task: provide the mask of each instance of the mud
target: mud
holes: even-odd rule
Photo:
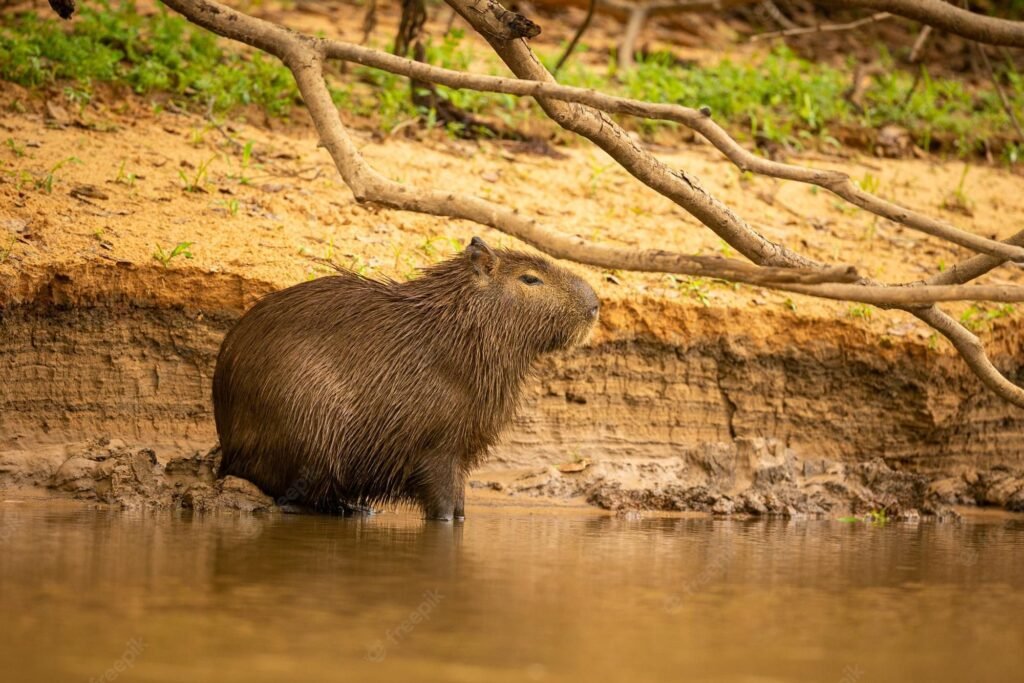
[[[507,482],[497,480],[477,481],[474,485],[514,495],[582,497],[589,503],[608,510],[620,512],[636,510],[695,511],[722,516],[832,517],[839,515],[862,515],[883,510],[891,519],[914,520],[924,516],[956,520],[958,506],[995,505],[1018,511],[1024,510],[1024,472],[1001,468],[984,472],[965,470],[961,476],[936,479],[924,474],[893,469],[881,459],[849,464],[826,459],[801,458],[777,441],[741,439],[731,447],[713,448],[699,455],[658,462],[629,462],[601,461],[576,474],[551,467],[523,474]]]
[[[960,518],[955,507],[986,505],[1024,513],[1024,471],[1000,466],[984,471],[965,469],[959,476],[938,478],[891,468],[882,459],[848,464],[830,460],[801,458],[777,441],[738,439],[734,444],[683,458],[624,462],[613,459],[559,468],[551,466],[525,471],[515,469],[481,474],[470,479],[471,493],[490,490],[508,496],[580,501],[619,513],[643,510],[700,512],[721,516],[835,517],[884,511],[889,519],[913,521],[926,516],[948,521]],[[0,461],[0,483],[32,481],[54,495],[129,509],[150,508],[180,508],[198,511],[235,510],[250,513],[297,512],[288,495],[273,500],[248,481],[234,477],[215,478],[220,455],[217,447],[161,463],[153,449],[133,447],[118,439],[102,439],[72,450],[49,462]]]
[[[263,493],[250,482],[231,476],[219,479],[215,476],[220,456],[219,448],[193,454],[162,463],[151,448],[130,447],[119,439],[101,439],[71,450],[59,463],[50,463],[50,467],[18,467],[10,462],[2,464],[8,479],[35,480],[54,493],[85,501],[92,501],[127,509],[150,508],[184,508],[198,511],[235,510],[252,513],[276,510],[288,501],[276,501]]]

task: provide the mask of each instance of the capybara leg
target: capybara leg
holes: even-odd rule
[[[454,512],[454,520],[465,520],[465,484],[461,483],[459,486],[455,503]]]
[[[450,521],[457,516],[461,515],[463,510],[464,486],[464,481],[461,473],[454,471],[446,476],[436,476],[428,481],[424,488],[421,500],[426,514],[427,519]]]

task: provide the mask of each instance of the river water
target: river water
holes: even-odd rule
[[[980,516],[959,524],[855,524],[832,521],[729,521],[674,517],[627,519],[599,515],[587,509],[472,506],[465,524],[424,523],[413,514],[383,514],[363,519],[121,512],[30,506],[10,501],[0,504],[0,680],[7,682],[128,681],[400,681],[803,681],[848,683],[890,681],[1024,681],[1024,517]]]

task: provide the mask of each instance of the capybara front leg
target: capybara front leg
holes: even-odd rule
[[[454,520],[465,520],[465,482],[459,482],[454,511]]]
[[[463,516],[464,502],[464,480],[462,474],[454,469],[450,472],[446,472],[445,475],[432,477],[425,485],[421,499],[427,519],[450,521],[459,516]]]

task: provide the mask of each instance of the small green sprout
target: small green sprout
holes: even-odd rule
[[[156,250],[153,254],[153,258],[162,264],[165,268],[169,267],[171,261],[180,256],[186,259],[192,259],[193,255],[189,248],[195,243],[191,242],[178,242],[170,251],[166,251],[157,243]]]

